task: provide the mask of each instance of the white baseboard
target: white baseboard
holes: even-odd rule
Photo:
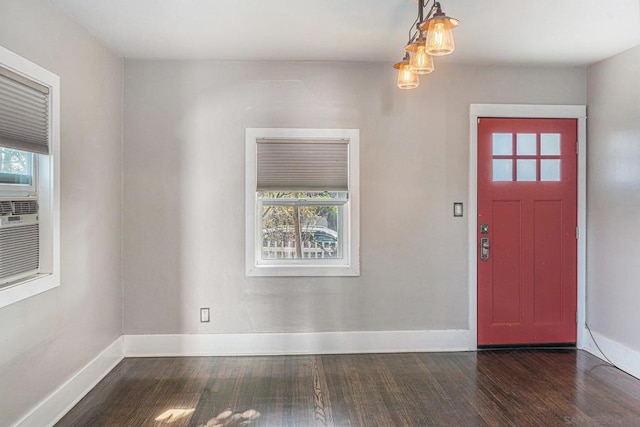
[[[121,335],[89,363],[42,401],[15,425],[22,427],[35,427],[52,426],[58,421],[124,358],[124,341]]]
[[[382,331],[348,332],[298,333],[145,335],[124,335],[118,338],[83,368],[41,402],[15,425],[22,427],[52,426],[59,420],[125,357],[186,356],[280,355],[420,352],[457,351],[469,351],[469,330],[433,330],[429,331]],[[593,331],[594,337],[607,357],[621,369],[640,379],[640,352],[603,336]],[[586,330],[584,350],[604,359]]]
[[[173,335],[123,335],[117,339],[84,367],[42,401],[15,425],[21,427],[33,427],[52,426],[58,421],[125,357],[186,356],[274,355],[372,353],[443,351],[468,351],[468,330],[439,330],[437,331],[392,331],[303,333],[225,334]]]
[[[298,333],[227,334],[139,335],[124,335],[124,349],[126,357],[181,356],[208,356],[328,354],[448,351],[469,351],[468,330],[438,330],[434,331],[389,331]]]
[[[620,343],[610,339],[596,332],[592,331],[593,337],[602,351],[599,351],[588,331],[585,331],[583,335],[586,337],[585,341],[584,350],[604,360],[607,358],[620,369],[639,379],[640,379],[640,351],[632,349]]]

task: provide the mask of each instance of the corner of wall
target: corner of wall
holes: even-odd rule
[[[32,427],[52,426],[58,421],[77,403],[124,358],[124,338],[120,336],[91,361],[77,372],[69,379],[44,399],[15,425],[22,427]]]

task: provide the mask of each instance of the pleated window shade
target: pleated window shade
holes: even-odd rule
[[[20,150],[43,154],[49,154],[49,89],[45,86],[41,85],[4,68],[0,67],[0,146]]]
[[[257,191],[348,191],[349,176],[348,172],[349,152],[348,140],[313,140],[257,139]]]

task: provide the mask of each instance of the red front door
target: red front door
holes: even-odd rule
[[[572,119],[510,119],[480,118],[478,127],[478,345],[569,343],[576,343],[577,265],[577,246],[576,237],[577,215],[577,121]]]

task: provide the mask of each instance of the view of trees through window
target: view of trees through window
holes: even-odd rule
[[[32,185],[32,153],[8,148],[0,147],[0,184],[21,184]]]
[[[342,258],[341,220],[342,214],[341,201],[346,201],[346,193],[312,192],[260,192],[259,197],[262,202],[262,259],[299,258]]]

